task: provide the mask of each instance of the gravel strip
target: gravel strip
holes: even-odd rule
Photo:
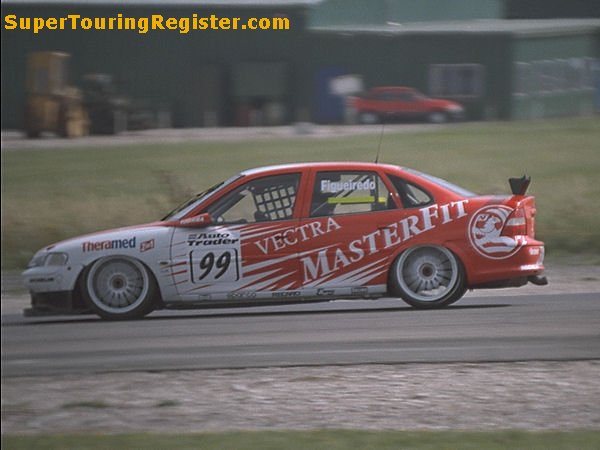
[[[383,366],[309,367],[200,371],[109,373],[65,376],[59,379],[48,377],[31,377],[2,380],[2,433],[141,432],[190,432],[259,429],[300,429],[333,428],[431,430],[469,429],[486,430],[504,429],[553,430],[596,429],[600,428],[600,361],[536,362],[532,363],[395,365]]]

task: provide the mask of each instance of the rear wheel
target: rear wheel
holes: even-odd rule
[[[454,303],[462,297],[466,291],[464,270],[458,258],[448,249],[440,246],[419,246],[408,249],[399,256],[392,266],[390,274],[390,286],[393,293],[399,296],[409,304],[417,308],[439,308]]]
[[[158,290],[153,276],[141,262],[133,258],[125,256],[108,256],[95,261],[88,270],[84,279],[84,291],[86,300],[91,309],[104,319],[118,320],[140,318],[154,310],[156,297]]]

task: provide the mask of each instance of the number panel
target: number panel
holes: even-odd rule
[[[190,275],[190,281],[194,284],[200,283],[225,282],[233,282],[239,280],[240,275],[238,250],[234,248],[220,248],[216,249],[205,249],[193,250],[189,252]]]

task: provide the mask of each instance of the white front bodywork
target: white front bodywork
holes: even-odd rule
[[[170,245],[173,228],[165,226],[142,226],[118,229],[84,236],[57,243],[39,251],[32,260],[47,261],[47,256],[54,254],[64,254],[68,255],[65,265],[51,265],[47,264],[28,268],[22,275],[25,286],[33,293],[40,293],[62,291],[72,291],[75,287],[78,279],[83,270],[98,259],[107,256],[128,256],[139,260],[145,264],[156,277],[161,292],[161,296],[165,299],[177,299],[176,289],[173,285],[171,273],[168,267],[171,256]]]
[[[141,226],[111,230],[68,240],[44,248],[35,255],[32,261],[49,261],[48,255],[67,254],[66,264],[60,265],[45,264],[27,268],[22,275],[25,286],[33,293],[65,292],[74,290],[81,274],[98,259],[109,256],[127,256],[141,261],[155,276],[164,303],[181,302],[196,304],[208,301],[226,301],[264,299],[282,301],[295,297],[308,298],[363,297],[380,296],[386,292],[386,286],[368,283],[377,273],[368,272],[369,268],[361,267],[320,284],[315,282],[291,289],[284,281],[298,279],[297,270],[286,268],[280,264],[293,262],[298,255],[294,253],[276,257],[266,253],[263,260],[243,261],[244,246],[255,237],[280,230],[281,225],[258,226],[252,231],[243,232],[240,226],[211,226],[203,228],[176,227],[156,225]],[[223,271],[212,271],[206,275],[193,272],[202,270],[201,260],[209,254],[217,261],[222,255],[231,255],[231,260]],[[281,280],[278,287],[270,286]]]

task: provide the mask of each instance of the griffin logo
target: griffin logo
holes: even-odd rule
[[[515,254],[521,246],[522,242],[514,237],[500,235],[507,220],[513,210],[505,206],[494,205],[484,207],[478,210],[472,217],[469,224],[469,238],[471,243],[478,253],[485,257],[493,259],[505,259]]]

